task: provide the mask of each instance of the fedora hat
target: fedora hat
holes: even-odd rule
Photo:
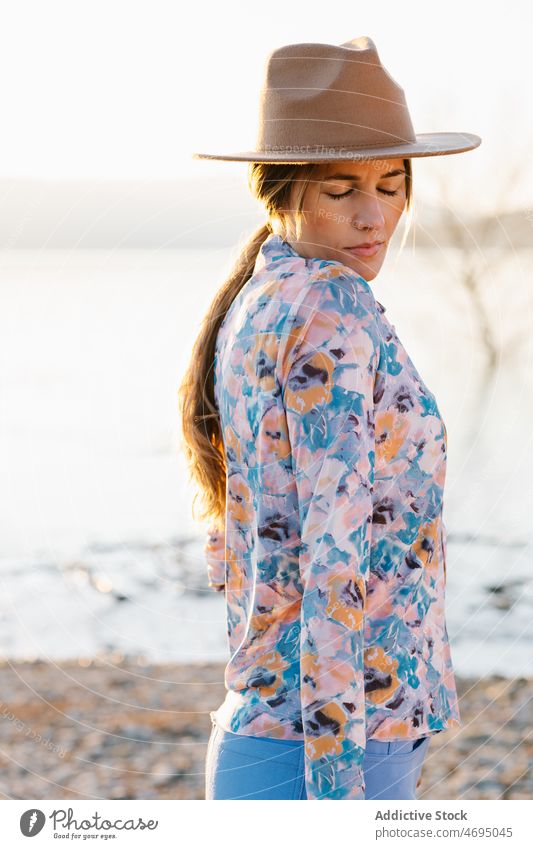
[[[339,46],[319,43],[288,44],[273,51],[267,57],[259,107],[259,123],[255,149],[241,152],[194,153],[192,158],[279,163],[300,163],[444,155],[467,151],[478,147],[482,138],[470,133],[452,131],[415,134],[403,90],[383,67],[372,38],[363,36],[344,43]]]

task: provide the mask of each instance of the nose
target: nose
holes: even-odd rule
[[[355,229],[361,229],[374,231],[378,234],[383,234],[385,227],[385,219],[382,208],[382,201],[376,194],[370,191],[366,192],[361,191],[358,195],[357,209],[353,216],[353,221]]]

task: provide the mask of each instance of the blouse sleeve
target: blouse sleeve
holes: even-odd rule
[[[206,559],[208,582],[208,586],[216,591],[221,592],[225,590],[225,535],[224,528],[221,528],[216,525],[212,525],[207,532],[207,539],[204,547],[204,551]]]
[[[372,494],[374,475],[373,389],[379,345],[376,341],[374,313],[360,302],[353,277],[332,265],[323,279],[313,280],[300,299],[292,322],[284,323],[280,381],[297,492],[301,538],[299,561],[302,598],[300,620],[300,648],[301,704],[305,749],[305,779],[308,799],[364,799],[365,789],[363,767],[365,749],[364,618],[372,522]]]

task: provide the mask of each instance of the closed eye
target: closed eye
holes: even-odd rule
[[[350,189],[345,192],[341,194],[334,194],[327,192],[325,193],[334,200],[339,200],[348,196],[353,193],[353,189]],[[392,191],[387,190],[383,189],[377,189],[382,193],[389,196],[393,196],[398,194],[399,189]]]

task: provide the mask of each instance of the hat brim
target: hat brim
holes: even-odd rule
[[[322,145],[315,145],[316,150],[310,149],[314,146],[307,146],[303,154],[301,147],[296,153],[295,148],[268,152],[258,151],[231,152],[214,154],[204,153],[193,153],[193,159],[213,159],[218,160],[301,164],[326,162],[341,160],[357,160],[422,157],[444,155],[464,152],[477,148],[481,143],[481,138],[475,134],[454,132],[416,134],[416,142],[366,148],[351,148],[347,146],[340,148],[326,148]]]

